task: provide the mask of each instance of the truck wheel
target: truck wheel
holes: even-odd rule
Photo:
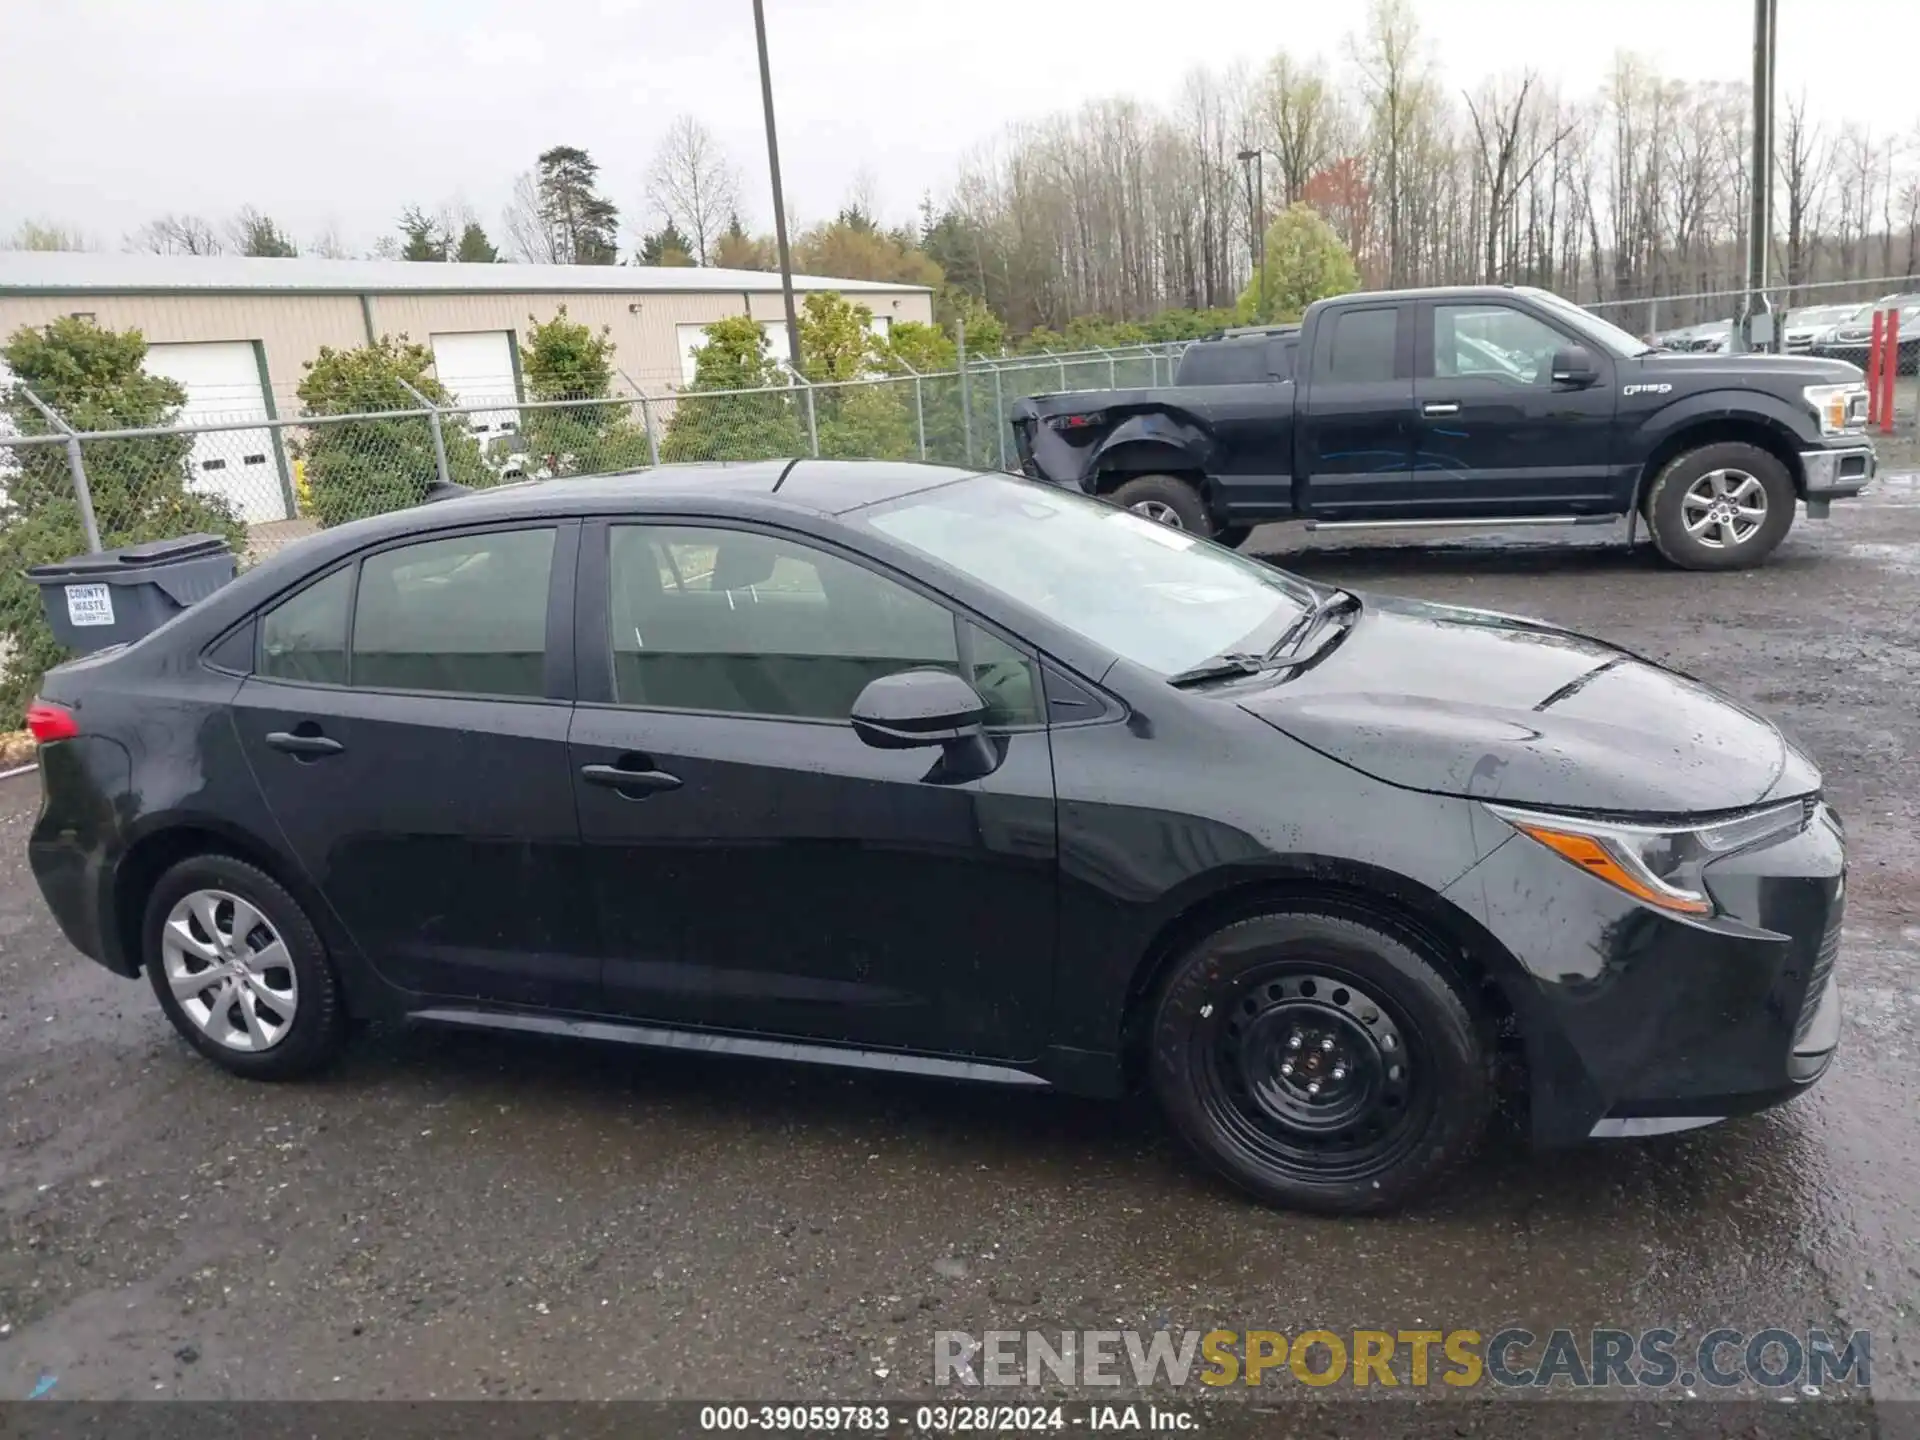
[[[1213,534],[1215,528],[1200,493],[1189,483],[1175,476],[1156,474],[1135,477],[1120,485],[1105,497],[1113,504],[1161,524],[1205,537]]]
[[[1646,502],[1646,516],[1656,546],[1665,559],[1678,567],[1696,570],[1723,570],[1749,567],[1763,561],[1785,537],[1793,521],[1796,497],[1791,477],[1782,463],[1764,449],[1741,443],[1719,443],[1684,452],[1668,463],[1655,478]]]

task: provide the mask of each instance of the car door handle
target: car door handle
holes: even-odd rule
[[[341,742],[319,734],[305,734],[286,732],[270,732],[265,737],[265,742],[268,747],[291,755],[317,757],[341,753],[345,747]]]
[[[591,764],[581,767],[581,776],[589,784],[614,789],[631,798],[642,798],[651,793],[678,790],[683,783],[679,777],[656,769],[630,769],[615,765]]]
[[[1458,414],[1460,407],[1458,403],[1450,402],[1429,402],[1422,405],[1422,414],[1431,417],[1448,416]]]

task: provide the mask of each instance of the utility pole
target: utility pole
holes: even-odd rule
[[[1258,195],[1249,197],[1254,209],[1255,237],[1254,241],[1255,285],[1254,320],[1262,323],[1265,317],[1264,268],[1265,240],[1264,207],[1264,152],[1261,148],[1241,149],[1236,156],[1244,164],[1251,160],[1253,164],[1254,186]]]
[[[773,208],[791,367],[796,371],[802,370],[801,344],[793,289],[790,251],[785,215],[764,15],[763,0],[753,0],[753,7],[769,159]]]
[[[1755,0],[1754,17],[1752,99],[1752,149],[1749,180],[1750,202],[1746,289],[1733,344],[1744,350],[1776,348],[1770,304],[1766,292],[1769,265],[1772,200],[1774,84],[1778,0]]]

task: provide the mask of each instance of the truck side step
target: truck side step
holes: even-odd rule
[[[1497,529],[1521,526],[1583,526],[1616,524],[1621,516],[1605,515],[1571,516],[1478,517],[1381,520],[1326,521],[1309,519],[1303,523],[1308,531],[1327,530],[1443,528]]]

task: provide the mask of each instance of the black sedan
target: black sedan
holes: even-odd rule
[[[287,1078],[327,1061],[356,1017],[396,1018],[1113,1095],[1142,1079],[1204,1160],[1269,1202],[1332,1211],[1379,1211],[1425,1189],[1474,1150],[1511,1075],[1542,1144],[1680,1129],[1787,1100],[1819,1077],[1836,1049],[1843,840],[1813,765],[1768,722],[1685,678],[1597,641],[1520,618],[1324,588],[1094,500],[1013,479],[908,464],[799,462],[686,468],[501,488],[337,528],[280,553],[136,644],[51,670],[33,712],[46,798],[30,843],[33,872],[72,943],[119,975],[145,974],[172,1023],[204,1055],[242,1076]]]

